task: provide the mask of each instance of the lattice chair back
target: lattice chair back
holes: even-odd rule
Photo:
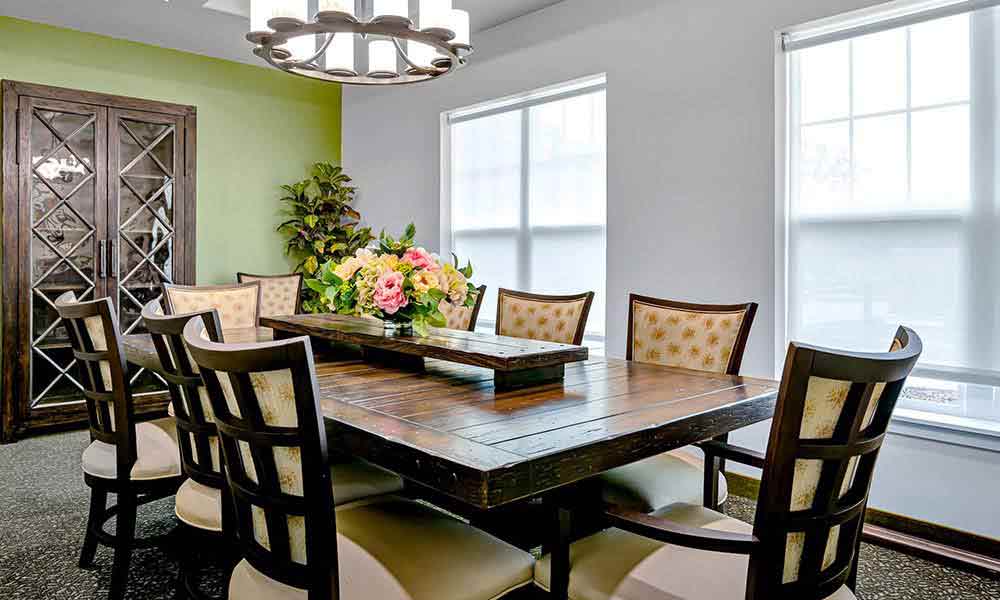
[[[298,314],[300,310],[302,289],[304,276],[300,273],[277,275],[257,275],[239,272],[236,279],[240,284],[258,282],[261,287],[261,298],[260,317],[286,316]]]
[[[747,597],[755,599],[788,598],[822,600],[856,577],[856,557],[860,542],[860,534],[874,469],[893,410],[907,378],[922,352],[922,342],[914,331],[900,327],[894,339],[890,353],[878,354],[842,352],[792,343],[788,351],[769,441],[753,533],[762,542],[751,556]]]
[[[252,283],[212,286],[186,286],[170,284],[164,284],[164,295],[168,314],[188,314],[214,309],[218,312],[223,329],[244,329],[258,327],[260,313],[261,285],[258,281]]]
[[[182,315],[165,315],[159,300],[153,300],[144,306],[142,312],[145,327],[151,336],[162,370],[160,374],[167,383],[174,409],[182,467],[185,475],[201,484],[217,489],[223,489],[227,486],[222,468],[221,456],[214,416],[208,394],[202,382],[198,367],[187,350],[183,340],[184,326],[194,318],[203,322],[211,340],[221,340],[221,326],[215,309]]]
[[[498,335],[558,343],[578,345],[582,343],[590,310],[594,297],[593,292],[565,296],[543,295],[509,290],[501,288],[498,293],[496,331]]]
[[[475,303],[472,307],[460,306],[454,306],[445,299],[440,302],[439,309],[445,317],[447,322],[445,327],[449,329],[465,331],[475,331],[478,318],[487,287],[482,285],[476,292],[476,299]]]
[[[746,345],[758,305],[754,303],[730,305],[693,304],[631,294],[630,301],[626,358],[633,361],[719,373],[739,374]]]
[[[117,478],[127,480],[137,457],[135,426],[131,389],[127,377],[127,364],[122,347],[116,312],[109,297],[80,303],[73,292],[66,292],[55,300],[56,308],[67,330],[75,359],[80,365],[86,402],[91,438],[116,447]]]
[[[286,585],[309,590],[309,597],[328,599],[337,588],[337,553],[335,516],[325,431],[319,404],[311,346],[308,337],[260,344],[219,344],[205,339],[203,322],[192,318],[184,329],[185,342],[202,374],[212,404],[223,450],[226,471],[235,506],[238,536],[247,561],[257,570]]]

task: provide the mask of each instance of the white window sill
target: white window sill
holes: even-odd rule
[[[1000,452],[1000,422],[901,408],[896,408],[889,429],[890,434],[900,435],[990,451]]]

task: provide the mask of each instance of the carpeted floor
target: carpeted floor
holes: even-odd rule
[[[79,569],[76,564],[85,524],[88,494],[80,473],[80,456],[88,441],[86,433],[66,433],[30,439],[0,449],[0,600],[73,599],[106,598],[112,554],[107,548],[99,548],[95,567],[87,570]],[[859,596],[860,600],[1000,600],[1000,583],[895,552],[865,544],[862,550]],[[174,597],[175,558],[167,549],[136,550],[132,565],[129,598],[151,600]],[[174,524],[172,499],[144,506],[139,515],[139,535],[169,532]],[[732,498],[727,509],[733,516],[746,520],[752,518],[753,504],[744,499]],[[223,576],[219,568],[209,572],[210,588],[220,586]]]

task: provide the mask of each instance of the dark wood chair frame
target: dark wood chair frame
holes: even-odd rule
[[[895,337],[901,344],[899,351],[873,354],[837,351],[792,342],[788,352],[766,454],[762,455],[715,441],[708,446],[709,452],[764,469],[752,535],[688,527],[620,507],[609,506],[604,513],[612,525],[659,541],[709,551],[750,555],[746,599],[793,598],[804,600],[823,600],[845,585],[852,590],[856,589],[861,532],[876,461],[895,406],[909,374],[922,352],[922,341],[914,331],[901,326]],[[810,377],[817,377],[852,382],[832,439],[799,439],[799,434]],[[793,512],[790,508],[796,460],[822,460],[823,465],[812,508]],[[806,532],[798,581],[783,583],[783,571],[788,533]],[[840,526],[836,557],[826,569],[822,568],[830,528]],[[870,424],[864,428],[866,410],[877,384],[885,384]],[[853,459],[857,459],[853,480],[844,497],[840,493]],[[568,586],[568,568],[564,581],[559,584]]]
[[[159,536],[138,540],[134,537],[138,506],[174,495],[183,480],[182,476],[143,481],[131,480],[131,470],[137,459],[136,421],[128,371],[115,309],[109,298],[69,303],[73,293],[69,292],[56,299],[57,310],[66,327],[75,359],[79,362],[83,377],[91,440],[113,445],[116,449],[116,479],[103,478],[84,473],[84,481],[91,491],[87,526],[79,561],[82,568],[93,564],[98,543],[112,548],[114,552],[109,598],[116,600],[125,596],[132,550],[162,544],[167,536]],[[108,350],[97,351],[85,325],[85,320],[95,317],[101,320]],[[103,361],[109,363],[112,389],[106,390],[100,367]],[[104,527],[111,518],[116,518],[115,534],[108,533]],[[109,493],[116,494],[117,504],[107,507]]]
[[[258,344],[219,344],[201,338],[203,323],[190,319],[184,333],[186,344],[202,373],[215,413],[229,484],[235,507],[238,537],[244,557],[258,571],[284,584],[307,590],[309,600],[338,598],[339,582],[337,547],[330,541],[336,539],[336,520],[329,465],[330,458],[320,404],[311,344],[308,337]],[[250,379],[250,373],[290,370],[296,395],[298,428],[271,427],[266,425]],[[301,452],[304,495],[300,497],[282,493],[272,447],[298,447]],[[287,516],[299,516],[305,519],[307,566],[294,562],[290,552]],[[270,549],[265,548],[254,539],[251,505],[265,510]],[[242,417],[233,416],[218,380],[220,376],[229,378]],[[246,477],[239,442],[248,443],[258,480],[258,484]]]
[[[479,316],[487,289],[487,285],[481,285],[477,290],[477,298],[470,317],[468,331],[474,332],[476,328]]]
[[[243,280],[246,278],[252,278],[256,280],[281,279],[297,277],[298,281],[295,305],[295,314],[301,313],[302,292],[304,283],[304,275],[301,273],[294,273],[271,275],[261,275],[242,272],[237,272],[237,282],[240,284],[253,283],[253,281],[247,282]]]
[[[635,305],[641,303],[668,309],[701,313],[713,313],[728,314],[742,312],[744,316],[739,329],[725,373],[729,375],[739,375],[747,343],[758,307],[757,303],[752,302],[743,304],[723,305],[690,303],[657,298],[632,293],[629,297],[629,303],[626,360],[633,361],[634,325]],[[705,507],[714,509],[719,507],[719,474],[725,470],[725,456],[708,456],[706,453],[703,483],[704,492],[703,503]],[[728,442],[728,433],[712,440],[724,444]],[[702,443],[695,446],[702,447]]]
[[[181,285],[166,283],[163,284],[164,293],[163,295],[165,312],[169,315],[175,314],[175,308],[171,302],[168,290],[173,289],[188,291],[201,291],[205,292],[220,291],[224,291],[252,287],[257,287],[257,301],[254,313],[254,320],[255,326],[259,325],[260,317],[261,293],[261,287],[258,281],[257,282],[242,283],[219,285],[193,286]]]
[[[220,449],[220,471],[216,472],[212,466],[211,438],[218,436],[215,422],[204,414],[198,390],[204,385],[201,376],[192,365],[184,346],[183,331],[188,321],[195,319],[202,320],[212,340],[221,340],[222,331],[217,312],[213,309],[182,315],[165,315],[157,312],[161,300],[153,300],[143,307],[142,316],[146,328],[150,335],[161,365],[160,376],[166,381],[174,408],[182,470],[185,476],[205,486],[222,491],[222,532],[207,531],[181,522],[181,530],[185,545],[191,548],[180,548],[177,586],[190,598],[205,600],[214,598],[200,589],[197,577],[199,566],[195,560],[199,549],[208,546],[214,555],[220,554],[227,558],[234,554],[233,549],[235,535],[231,502]],[[195,459],[195,453],[202,461]]]
[[[573,295],[543,295],[500,288],[498,292],[497,313],[495,331],[497,335],[501,335],[503,298],[508,297],[522,300],[539,302],[566,303],[578,302],[583,300],[584,304],[573,340],[572,344],[579,346],[583,341],[591,307],[595,296],[595,292],[589,292]]]

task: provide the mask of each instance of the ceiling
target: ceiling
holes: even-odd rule
[[[244,36],[249,28],[249,0],[3,0],[2,14],[33,21],[231,60],[258,65],[258,60],[252,56]],[[556,3],[561,0],[454,0],[454,6],[470,11],[473,31],[481,31]]]

